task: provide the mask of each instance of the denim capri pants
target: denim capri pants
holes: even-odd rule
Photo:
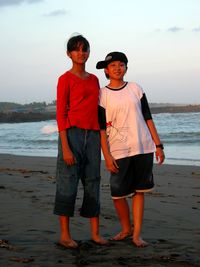
[[[67,130],[67,136],[69,145],[75,157],[76,161],[75,165],[69,166],[64,162],[63,158],[61,141],[59,136],[58,143],[58,155],[57,160],[56,181],[57,179],[56,193],[54,210],[54,214],[62,216],[66,216],[70,217],[74,216],[75,203],[77,195],[79,179],[82,182],[84,191],[82,205],[80,211],[81,216],[90,218],[99,216],[100,208],[100,167],[101,157],[100,136],[99,131],[81,129],[79,128],[73,127]]]

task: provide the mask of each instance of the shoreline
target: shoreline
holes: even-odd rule
[[[53,215],[53,208],[55,192],[55,171],[56,157],[20,156],[5,154],[0,154],[0,200],[1,204],[0,221],[0,266],[21,266],[22,262],[24,266],[107,266],[148,266],[152,267],[161,266],[181,267],[186,266],[199,266],[200,258],[200,227],[198,223],[200,214],[200,166],[168,165],[154,166],[155,189],[151,192],[145,194],[145,208],[142,237],[152,245],[143,249],[138,249],[133,246],[130,239],[117,242],[112,241],[108,247],[97,246],[91,243],[88,219],[80,217],[78,211],[81,204],[83,191],[80,184],[76,205],[75,216],[71,221],[71,229],[73,238],[79,242],[79,249],[75,251],[59,249],[55,244],[59,237],[59,226],[57,216]],[[110,195],[109,184],[109,174],[106,170],[104,162],[102,160],[101,171],[101,201],[100,232],[106,239],[119,232],[120,227]]]
[[[199,160],[195,160],[195,161],[191,159],[173,159],[169,158],[169,159],[166,158],[164,163],[163,164],[163,165],[176,166],[182,166],[195,167],[199,167],[200,169],[200,164]],[[0,153],[0,155],[16,156],[23,157],[43,158],[48,158],[53,159],[51,158],[56,158],[56,156],[39,155],[33,154],[32,155],[12,153]],[[104,162],[105,161],[102,154],[102,162]],[[154,163],[154,166],[158,165],[155,161]]]

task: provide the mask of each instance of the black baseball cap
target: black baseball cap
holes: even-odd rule
[[[121,52],[112,52],[108,54],[107,55],[104,61],[100,61],[96,64],[96,68],[98,69],[102,69],[107,67],[108,64],[114,61],[120,61],[125,63],[126,65],[128,62],[128,60],[125,54]]]

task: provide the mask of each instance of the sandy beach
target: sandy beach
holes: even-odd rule
[[[88,220],[79,216],[79,210],[83,192],[81,183],[77,200],[75,217],[71,221],[71,229],[73,238],[78,241],[80,247],[76,250],[70,250],[62,249],[55,245],[59,237],[59,229],[58,218],[52,212],[54,203],[55,187],[55,174],[56,158],[17,156],[1,154],[0,161],[0,266],[45,266],[49,267],[70,266],[146,266],[155,267],[170,266],[179,267],[200,266],[200,167],[192,166],[162,165],[154,167],[155,190],[146,194],[145,209],[142,237],[150,243],[149,247],[141,249],[134,247],[130,239],[123,241],[112,241],[108,247],[93,244],[90,239],[90,232]],[[105,239],[113,236],[121,229],[110,197],[109,182],[109,175],[105,168],[104,162],[102,162],[101,203],[100,230]]]

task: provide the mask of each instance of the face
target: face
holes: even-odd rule
[[[85,51],[85,49],[83,49],[83,45],[81,43],[76,49],[70,52],[67,52],[67,55],[72,59],[73,63],[82,64],[84,64],[87,60],[89,56],[90,52],[90,50]]]
[[[127,68],[125,63],[120,61],[114,61],[109,64],[108,63],[106,70],[105,68],[105,73],[109,75],[109,79],[119,80],[123,80],[123,78],[126,72]]]

